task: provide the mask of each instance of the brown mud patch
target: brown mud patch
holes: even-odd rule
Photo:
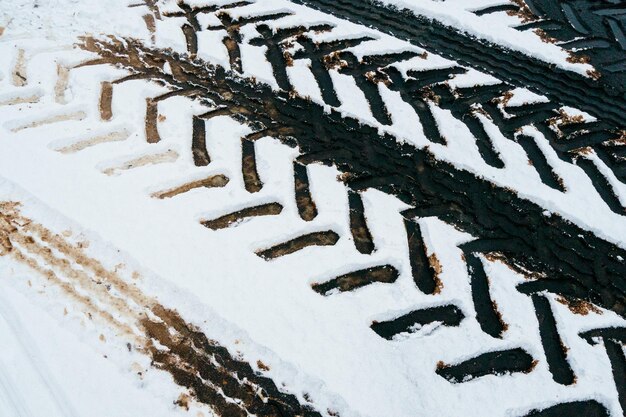
[[[256,252],[257,255],[267,260],[273,259],[294,253],[310,246],[332,246],[336,244],[339,239],[339,235],[333,231],[329,230],[330,231],[316,232],[303,235],[296,238],[261,251]]]
[[[585,316],[592,312],[599,315],[603,314],[602,310],[601,310],[588,301],[560,296],[557,299],[558,302],[566,306],[572,313]]]
[[[164,199],[168,199],[198,188],[218,188],[226,186],[230,180],[226,176],[219,174],[203,179],[189,182],[179,186],[166,190],[151,194],[153,198]]]
[[[267,204],[246,208],[220,217],[213,220],[207,220],[200,222],[206,227],[213,230],[217,230],[229,227],[247,218],[253,217],[273,215],[277,215],[282,212],[283,206],[278,203],[270,203]]]

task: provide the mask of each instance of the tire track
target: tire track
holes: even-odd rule
[[[248,363],[233,357],[226,349],[204,335],[198,328],[187,322],[175,311],[163,306],[155,299],[146,295],[115,272],[107,270],[97,259],[89,257],[82,249],[68,242],[64,237],[21,215],[19,211],[20,205],[14,202],[1,202],[0,207],[0,256],[8,256],[43,275],[54,285],[61,288],[65,295],[103,324],[115,330],[121,339],[131,342],[134,349],[150,357],[154,366],[170,374],[178,384],[189,389],[198,402],[208,405],[220,416],[246,417],[251,415],[266,416],[322,416],[309,406],[300,404],[297,398],[279,390],[272,380],[257,373]]]
[[[626,272],[626,251],[586,231],[556,215],[545,217],[543,208],[519,197],[513,191],[499,188],[485,180],[442,161],[436,161],[427,149],[417,149],[410,145],[400,144],[390,135],[381,136],[376,128],[362,124],[357,119],[345,118],[335,111],[327,113],[322,106],[286,92],[277,92],[206,63],[200,65],[177,54],[148,48],[136,41],[128,40],[123,44],[117,40],[105,41],[86,40],[83,48],[98,53],[102,58],[93,62],[117,63],[137,75],[165,84],[176,90],[189,89],[190,85],[203,91],[203,96],[222,112],[244,121],[264,134],[268,131],[288,145],[298,144],[302,153],[298,161],[305,164],[315,162],[334,165],[346,172],[345,181],[350,189],[357,191],[371,187],[394,195],[415,208],[404,214],[409,218],[435,216],[482,239],[467,246],[467,253],[501,252],[511,265],[556,279],[573,280],[586,290],[583,298],[597,303],[622,315],[626,314],[626,299],[623,282]],[[416,269],[427,264],[425,259],[416,259]],[[159,70],[166,62],[171,70],[171,74]],[[301,242],[284,242],[292,250]],[[423,288],[438,288],[424,281]]]
[[[593,79],[554,67],[536,59],[474,37],[436,21],[416,15],[409,11],[393,9],[375,1],[369,0],[364,4],[353,0],[291,0],[294,2],[380,31],[405,40],[427,50],[433,50],[445,57],[457,61],[462,64],[488,72],[514,86],[530,89],[539,94],[548,96],[551,101],[567,104],[580,109],[620,127],[624,128],[624,120],[623,116],[626,112],[626,99],[623,92]]]

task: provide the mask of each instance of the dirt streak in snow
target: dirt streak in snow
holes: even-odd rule
[[[271,379],[261,376],[247,362],[234,358],[227,349],[210,339],[195,326],[187,322],[174,310],[161,305],[157,300],[147,295],[116,272],[106,269],[101,262],[85,253],[82,248],[71,243],[65,238],[24,216],[19,212],[20,204],[15,202],[0,202],[0,256],[9,256],[44,276],[48,281],[61,289],[65,295],[82,308],[90,317],[114,329],[119,337],[127,343],[131,342],[134,349],[149,356],[154,366],[169,373],[178,384],[189,389],[194,399],[209,406],[219,416],[247,416],[252,415],[275,416],[295,415],[316,416],[320,414],[300,404],[296,397],[279,391]]]

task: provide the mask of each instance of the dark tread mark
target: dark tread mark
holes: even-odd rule
[[[392,121],[386,105],[381,96],[378,87],[378,78],[376,74],[381,68],[396,62],[410,59],[418,55],[417,53],[408,51],[404,52],[365,56],[360,61],[352,52],[339,52],[336,59],[346,63],[339,66],[338,70],[340,73],[352,76],[356,84],[363,93],[369,105],[373,117],[380,123],[384,125],[391,125]]]
[[[620,405],[622,410],[626,410],[626,358],[624,352],[624,346],[626,343],[626,328],[604,328],[588,331],[580,334],[581,337],[591,344],[596,344],[598,339],[602,339],[608,357],[612,368],[613,377],[618,394]]]
[[[492,98],[493,94],[482,95],[479,89],[472,90],[472,94],[475,98],[471,101],[439,88],[433,91],[432,87],[457,75],[468,72],[465,68],[455,66],[450,68],[420,71],[408,71],[409,79],[404,79],[398,70],[392,67],[385,69],[385,73],[389,76],[392,83],[388,88],[399,92],[404,101],[410,104],[418,116],[425,135],[431,142],[446,144],[446,140],[440,132],[438,125],[431,111],[429,102],[433,100],[441,107],[452,111],[453,115],[463,121],[476,139],[476,144],[481,155],[488,164],[497,168],[501,168],[505,165],[494,148],[490,138],[483,126],[473,115],[472,105]],[[499,94],[503,91],[501,87],[492,88],[487,86],[487,91]]]
[[[186,39],[187,49],[191,57],[195,57],[198,51],[198,47],[196,31],[191,25],[187,24],[183,24],[181,28]]]
[[[375,246],[371,234],[367,225],[363,203],[360,193],[348,189],[348,194],[349,212],[351,233],[354,240],[355,246],[360,253],[365,254],[370,254],[375,250]]]
[[[179,385],[192,389],[199,401],[209,405],[222,416],[245,417],[251,414],[278,417],[300,415],[310,417],[320,417],[320,414],[305,405],[301,405],[295,396],[281,392],[271,379],[257,374],[248,363],[234,358],[227,349],[210,340],[201,332],[182,320],[176,312],[162,308],[155,308],[154,313],[162,321],[154,321],[149,318],[144,319],[142,323],[148,335],[161,346],[150,346],[149,351],[155,365],[169,372]],[[171,334],[171,329],[175,329],[175,334]]]
[[[397,334],[409,332],[413,332],[416,325],[423,326],[435,322],[439,322],[443,325],[448,326],[458,326],[464,317],[460,309],[454,305],[450,305],[440,306],[417,310],[391,320],[382,322],[374,321],[371,326],[372,330],[382,337],[388,340],[392,340]]]
[[[543,183],[559,191],[564,192],[565,190],[562,179],[555,173],[549,164],[545,156],[537,144],[534,138],[526,135],[519,135],[516,140],[522,147],[528,156],[530,161],[539,175]]]
[[[478,10],[474,11],[475,14],[479,16],[490,14],[498,12],[506,12],[511,11],[515,12],[519,11],[520,7],[515,4],[503,4],[499,5],[491,6]]]
[[[183,24],[182,29],[185,36],[188,52],[191,57],[195,57],[197,53],[198,49],[197,32],[202,29],[198,20],[197,15],[203,13],[210,13],[231,8],[239,7],[251,4],[253,2],[242,1],[226,4],[195,7],[188,4],[183,1],[178,1],[177,5],[181,10],[177,12],[167,12],[163,14],[166,17],[184,17],[187,19],[187,23]]]
[[[424,243],[420,226],[416,221],[412,219],[411,213],[404,212],[404,223],[407,234],[409,257],[413,279],[418,289],[426,294],[437,294],[441,285],[430,266],[426,247]]]
[[[539,326],[539,331],[543,348],[545,353],[549,369],[555,382],[565,385],[572,385],[576,380],[574,373],[567,359],[567,349],[563,343],[558,331],[556,322],[549,300],[543,296],[538,294],[534,294],[531,296]]]
[[[215,230],[226,228],[247,218],[260,216],[277,215],[281,213],[283,208],[281,204],[277,203],[269,203],[262,205],[243,209],[220,217],[213,220],[207,220],[201,221],[201,224],[210,229]]]
[[[495,338],[501,338],[508,326],[503,321],[501,315],[497,309],[497,305],[491,298],[489,287],[489,279],[485,271],[481,260],[473,253],[464,252],[465,260],[467,265],[471,288],[472,297],[476,313],[476,318],[482,330],[486,333]]]
[[[533,410],[523,417],[555,417],[574,416],[597,417],[609,417],[609,411],[601,404],[594,400],[589,400],[585,401],[577,401],[558,404],[539,410]]]
[[[591,181],[598,193],[612,211],[623,216],[626,212],[626,210],[617,196],[612,186],[598,168],[594,162],[584,157],[578,157],[576,165],[583,169]]]
[[[301,164],[294,160],[293,168],[294,166],[294,176],[295,198],[299,214],[302,219],[306,221],[312,221],[317,216],[318,212],[315,203],[312,198],[309,187],[309,179],[306,165]]]
[[[328,295],[335,290],[341,292],[352,291],[356,289],[376,282],[387,283],[392,283],[396,281],[399,275],[397,269],[389,265],[383,265],[369,268],[348,273],[337,277],[329,281],[322,283],[317,283],[312,285],[313,290],[323,295]]]
[[[587,293],[582,285],[572,280],[556,279],[537,279],[531,281],[523,282],[517,286],[517,290],[523,294],[530,295],[545,291],[563,296],[567,298],[574,298],[585,299]]]
[[[519,372],[527,373],[533,370],[536,363],[533,359],[527,352],[520,348],[501,351],[484,353],[476,357],[454,365],[447,365],[441,362],[437,366],[436,373],[452,383],[462,383],[477,378],[489,375],[494,375],[509,374]]]
[[[302,48],[295,52],[293,56],[294,59],[310,59],[311,64],[310,69],[317,83],[321,93],[323,101],[330,106],[337,107],[342,105],[336,94],[330,74],[328,70],[336,57],[336,53],[344,49],[351,47],[356,46],[365,41],[374,39],[369,37],[361,37],[352,39],[338,40],[327,42],[315,42],[310,37],[304,36],[298,36],[297,41]]]
[[[610,327],[608,328],[596,329],[581,333],[580,337],[584,338],[588,343],[592,344],[596,344],[595,338],[609,339],[626,345],[626,328],[620,327]]]
[[[262,189],[263,184],[257,171],[256,160],[255,142],[245,137],[241,139],[242,151],[242,173],[245,189],[251,193],[256,193]]]
[[[207,166],[211,162],[208,152],[206,142],[206,131],[205,120],[194,115],[192,122],[192,153],[195,166]]]
[[[615,341],[605,338],[604,343],[607,354],[611,364],[613,377],[618,393],[619,400],[622,410],[626,410],[626,359],[622,343],[616,343]]]
[[[393,65],[394,61],[409,59],[415,56],[415,52],[403,52],[367,56],[360,61],[350,52],[340,50],[360,43],[370,38],[365,37],[318,43],[307,37],[304,32],[315,28],[326,31],[332,27],[325,25],[319,25],[306,28],[302,26],[282,28],[275,33],[263,23],[256,28],[263,35],[252,40],[253,44],[266,47],[278,84],[285,90],[292,89],[285,70],[291,63],[290,52],[286,47],[291,44],[289,37],[298,41],[303,48],[294,53],[294,59],[311,58],[311,69],[318,83],[325,102],[340,105],[328,71],[332,68],[352,76],[363,92],[376,119],[387,125],[391,120],[378,89],[381,82],[394,91],[399,92],[403,100],[412,106],[419,118],[425,135],[432,142],[446,144],[446,139],[442,134],[430,107],[436,105],[451,112],[454,117],[463,122],[473,135],[479,152],[486,163],[497,168],[505,167],[500,155],[494,147],[492,140],[478,114],[488,116],[504,136],[511,140],[517,140],[519,128],[533,124],[542,131],[557,154],[564,162],[575,163],[576,155],[571,153],[577,147],[591,146],[620,180],[626,181],[626,159],[620,157],[620,148],[606,142],[623,137],[623,133],[607,124],[599,122],[582,122],[568,117],[558,105],[552,102],[524,104],[519,106],[506,106],[512,87],[503,83],[455,89],[441,83],[468,70],[458,66],[424,71],[410,70],[405,76]],[[565,188],[561,180],[550,167],[544,154],[536,144],[522,137],[519,142],[526,149],[530,162],[538,172],[541,180],[551,187],[561,191]],[[613,210],[621,214],[619,203],[601,174],[585,165],[599,194]],[[557,118],[563,118],[566,122],[558,126],[558,132],[553,131]]]
[[[242,73],[241,52],[239,46],[242,42],[240,30],[242,26],[249,24],[257,23],[269,20],[274,20],[291,15],[291,12],[286,12],[270,13],[262,15],[234,18],[227,12],[221,12],[216,14],[222,25],[206,27],[207,30],[225,30],[227,34],[223,39],[223,43],[228,51],[230,65],[232,70],[238,73]]]
[[[266,47],[266,58],[271,65],[273,70],[274,77],[280,89],[287,91],[291,91],[293,87],[289,79],[286,68],[289,66],[288,59],[289,58],[283,50],[282,42],[290,38],[295,38],[309,31],[328,31],[332,29],[333,25],[324,24],[309,26],[299,26],[274,30],[264,23],[255,27],[260,36],[249,40],[250,44],[256,46],[262,46]]]
[[[332,246],[336,244],[339,239],[339,235],[331,230],[326,231],[309,233],[288,241],[263,250],[257,251],[256,254],[266,260],[269,260],[291,254],[310,246]]]
[[[411,71],[408,75],[412,78],[406,79],[395,66],[384,69],[384,74],[388,76],[391,81],[389,88],[393,91],[399,92],[403,100],[411,105],[418,116],[423,130],[426,137],[433,142],[443,144],[447,143],[446,139],[442,136],[429,106],[428,94],[425,88],[431,85],[451,79],[456,74],[462,74],[468,70],[458,67],[442,69],[422,71]]]

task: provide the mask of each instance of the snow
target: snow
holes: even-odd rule
[[[192,115],[207,109],[182,97],[160,103],[159,112],[168,116],[159,126],[162,143],[146,146],[143,120],[146,99],[163,90],[142,80],[124,84],[125,96],[114,95],[114,119],[108,128],[129,133],[129,137],[66,154],[58,150],[104,132],[97,116],[97,82],[119,78],[119,70],[86,67],[73,72],[67,106],[53,105],[43,63],[27,74],[35,87],[25,93],[44,97],[41,102],[0,108],[0,200],[23,201],[24,213],[58,232],[66,230],[90,243],[87,252],[111,268],[123,262],[126,273],[140,272],[139,288],[177,310],[209,336],[253,363],[260,360],[269,366],[268,375],[303,401],[305,392],[320,410],[337,410],[342,416],[519,415],[530,409],[560,401],[596,398],[618,416],[620,411],[608,361],[602,346],[590,346],[576,334],[598,325],[625,325],[612,311],[579,317],[551,298],[557,319],[567,331],[561,335],[571,349],[567,356],[579,380],[568,388],[553,381],[545,360],[530,298],[514,289],[524,278],[500,263],[481,258],[492,283],[492,294],[510,328],[501,341],[482,333],[476,321],[467,272],[459,245],[475,238],[433,218],[418,219],[430,254],[436,253],[442,265],[443,292],[435,297],[417,291],[411,275],[401,210],[408,208],[395,198],[375,190],[363,191],[365,211],[377,249],[371,257],[355,251],[348,225],[348,206],[344,185],[335,180],[340,172],[330,166],[309,165],[308,172],[319,215],[312,223],[300,220],[293,196],[292,161],[298,152],[269,137],[256,141],[258,169],[265,186],[254,196],[244,191],[241,177],[240,138],[250,129],[222,116],[207,123],[208,150],[213,162],[208,167],[194,168],[189,143]],[[0,414],[24,416],[81,416],[194,415],[208,410],[198,405],[188,412],[172,405],[182,390],[164,373],[152,369],[138,379],[133,363],[147,364],[112,334],[103,345],[98,338],[102,329],[80,318],[80,310],[62,315],[66,301],[42,282],[27,285],[37,275],[4,257],[0,259],[0,333],[11,335],[0,340],[0,400]],[[594,187],[580,169],[558,159],[539,132],[529,127],[524,132],[533,136],[556,172],[564,178],[568,191],[562,194],[540,183],[518,144],[504,138],[488,119],[479,115],[507,166],[502,171],[485,165],[466,126],[433,104],[433,111],[450,145],[432,144],[424,137],[415,114],[393,91],[379,87],[395,121],[391,128],[378,125],[351,77],[332,72],[344,113],[389,132],[419,148],[429,147],[436,157],[506,187],[618,245],[626,248],[626,220],[593,200]],[[59,0],[34,7],[27,1],[0,4],[0,26],[8,24],[1,56],[15,56],[14,42],[66,48],[40,54],[38,62],[49,63],[52,58],[71,62],[83,54],[69,47],[80,33],[111,33],[150,39],[142,20],[143,7],[127,8],[128,1],[87,2]],[[540,362],[532,373],[485,377],[461,384],[451,384],[434,373],[437,362],[456,363],[479,353],[521,346]],[[298,14],[277,22],[333,22],[338,32],[376,38],[350,50],[359,55],[416,49],[401,41],[282,0],[265,0],[248,7],[248,11],[293,9]],[[431,324],[387,342],[369,328],[373,320],[391,319],[413,310],[451,303],[459,306],[466,318],[455,328]],[[394,284],[373,284],[353,292],[320,296],[310,286],[347,272],[385,263],[395,266],[402,274]],[[267,263],[253,252],[306,232],[332,229],[342,237],[334,247],[313,247]],[[258,218],[215,232],[198,223],[238,209],[276,201],[285,206],[281,215]],[[475,32],[481,21],[439,3],[428,1],[409,5],[418,12]],[[538,44],[515,31],[502,30],[497,39],[564,66],[563,55],[554,45]],[[153,199],[152,193],[218,173],[231,179],[223,189],[197,189],[168,200]],[[242,47],[244,74],[275,86],[261,47]],[[157,21],[156,45],[184,52],[185,42],[177,18]],[[198,56],[220,66],[229,62],[218,31],[201,33]],[[306,61],[288,70],[299,93],[320,102]],[[442,68],[454,64],[430,52],[427,59],[417,58],[402,64],[402,70]],[[166,153],[163,163],[102,174],[135,158]],[[450,81],[455,88],[498,81],[475,70]],[[28,128],[36,119],[82,111],[84,118]],[[8,84],[9,62],[1,62],[1,100],[13,98],[15,88]],[[510,105],[544,100],[525,90],[515,90]],[[502,24],[479,34],[492,38]]]

